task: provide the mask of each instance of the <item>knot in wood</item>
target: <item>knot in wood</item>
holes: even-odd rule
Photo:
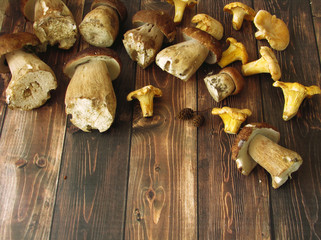
[[[38,158],[35,162],[36,166],[40,168],[42,168],[46,167],[47,163],[47,160],[43,158]]]
[[[26,166],[28,162],[28,161],[24,159],[20,159],[15,162],[15,166],[18,168],[22,168]]]
[[[147,196],[149,200],[153,200],[155,197],[155,191],[151,189],[147,192]]]

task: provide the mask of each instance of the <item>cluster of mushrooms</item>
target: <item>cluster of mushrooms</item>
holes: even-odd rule
[[[111,82],[118,77],[121,71],[121,61],[116,52],[110,49],[118,35],[120,24],[128,17],[125,5],[120,0],[94,0],[90,11],[77,26],[72,14],[66,5],[62,0],[21,0],[21,11],[28,20],[33,22],[34,33],[13,33],[0,36],[0,73],[11,72],[12,78],[6,90],[6,102],[11,109],[30,110],[42,106],[50,97],[50,91],[57,89],[57,79],[51,68],[34,53],[46,51],[48,45],[56,45],[62,49],[70,49],[76,42],[80,34],[90,46],[74,55],[63,67],[63,73],[71,79],[67,88],[65,98],[66,113],[72,116],[70,120],[75,126],[84,131],[97,129],[101,132],[108,130],[114,121],[116,109],[116,96]],[[163,43],[172,43],[176,36],[176,25],[181,22],[185,8],[193,6],[198,2],[194,0],[167,0],[176,7],[174,19],[164,12],[152,10],[141,10],[133,16],[132,21],[137,27],[126,32],[123,37],[123,44],[130,58],[144,69],[154,62],[163,70],[183,81],[188,81],[204,62],[208,64],[217,64],[223,69],[215,74],[210,72],[203,80],[210,94],[217,103],[229,96],[239,94],[246,83],[243,77],[261,73],[269,73],[274,81],[273,86],[282,88],[285,100],[283,119],[287,121],[296,115],[303,99],[321,93],[320,87],[314,86],[305,87],[299,83],[280,82],[281,70],[273,50],[282,51],[288,46],[290,39],[288,28],[282,20],[264,10],[256,11],[242,3],[233,2],[226,5],[223,10],[233,15],[232,23],[235,30],[241,30],[243,20],[253,21],[258,30],[255,34],[256,40],[266,39],[271,47],[263,46],[260,50],[261,58],[248,63],[248,56],[245,46],[232,37],[226,39],[229,46],[224,52],[219,41],[223,38],[224,28],[220,22],[206,14],[196,14],[191,21],[194,27],[186,27],[182,29],[184,41],[174,44],[162,49]],[[272,187],[279,188],[303,162],[299,154],[278,145],[280,134],[275,128],[265,123],[253,123],[245,126],[238,135],[232,148],[232,156],[242,174],[248,175],[258,163],[272,175]],[[212,108],[212,114],[220,116],[224,124],[224,131],[229,134],[237,134],[243,122],[253,113],[248,109],[239,109],[226,106],[222,108]],[[128,94],[127,100],[139,99],[144,118],[153,116],[153,98],[162,96],[161,89],[149,85]],[[236,68],[227,66],[236,61],[242,61],[241,73]]]

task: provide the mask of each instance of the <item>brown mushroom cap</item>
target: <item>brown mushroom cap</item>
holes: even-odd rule
[[[30,21],[34,21],[34,16],[35,2],[38,0],[20,0],[20,9],[24,16]]]
[[[249,21],[253,21],[254,18],[256,14],[255,10],[254,10],[245,4],[240,2],[233,2],[226,5],[225,5],[223,10],[228,13],[233,14],[233,9],[238,8],[244,9],[243,10],[245,14],[244,17],[244,19]]]
[[[176,33],[176,27],[171,17],[167,14],[163,12],[152,10],[142,10],[138,12],[133,16],[132,21],[134,23],[149,23],[154,25],[158,27],[161,32],[166,36],[169,42],[171,42],[175,39]]]
[[[182,32],[184,35],[185,39],[193,38],[199,42],[209,50],[209,54],[206,60],[205,61],[210,64],[213,64],[217,62],[221,59],[222,53],[222,48],[220,42],[217,40],[211,35],[206,32],[196,28],[192,27],[187,27],[182,30]]]
[[[244,78],[243,77],[239,71],[236,68],[232,67],[225,67],[227,68],[223,68],[219,73],[220,74],[222,73],[227,74],[231,77],[235,85],[235,89],[232,95],[235,95],[239,93],[243,88],[245,84]]]
[[[106,62],[111,80],[112,80],[116,79],[119,75],[121,70],[121,61],[119,57],[116,52],[108,48],[103,48],[91,46],[79,52],[70,59],[65,65],[63,69],[64,74],[68,76],[71,79],[76,69],[79,65],[87,63],[91,61],[101,60]]]
[[[121,21],[123,22],[127,17],[127,9],[123,2],[122,2],[118,0],[94,0],[91,6],[91,10],[99,6],[108,6],[116,10],[119,15]]]

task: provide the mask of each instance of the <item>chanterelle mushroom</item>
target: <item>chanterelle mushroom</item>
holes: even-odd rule
[[[223,51],[221,60],[218,63],[218,65],[222,68],[230,64],[235,61],[239,60],[242,61],[242,64],[246,64],[248,61],[248,54],[245,47],[241,42],[237,42],[237,40],[231,37],[230,37],[226,39],[226,42],[230,44],[228,48],[224,51]]]
[[[272,187],[277,188],[286,182],[289,176],[299,168],[303,162],[301,156],[297,153],[291,150],[285,148],[277,144],[279,140],[280,136],[279,132],[273,127],[265,123],[253,123],[245,126],[240,132],[236,138],[232,148],[232,159],[236,161],[237,167],[244,175],[248,175],[257,164],[261,166],[270,173],[272,180]]]
[[[127,52],[132,60],[137,62],[142,68],[145,68],[151,64],[155,59],[156,54],[158,53],[161,48],[163,42],[164,36],[166,37],[169,42],[171,42],[175,39],[176,33],[176,27],[172,19],[166,14],[162,12],[151,10],[141,10],[134,15],[132,21],[134,23],[139,23],[144,25],[137,28],[127,31],[124,35],[123,43]]]
[[[292,83],[293,82],[285,82],[277,81],[273,83],[274,88],[275,87],[281,87],[283,91],[285,101],[283,113],[283,120],[287,121],[294,117],[297,113],[300,106],[302,102],[305,98],[310,98],[314,95],[319,94],[321,94],[321,89],[317,86],[315,85],[307,87],[303,85],[296,82]]]
[[[112,83],[112,80],[116,79],[119,75],[121,70],[121,63],[117,53],[110,49],[106,48],[100,48],[91,46],[79,52],[68,61],[64,67],[63,71],[71,79],[67,89],[65,97],[66,113],[72,115],[71,122],[80,129],[87,132],[93,129],[97,129],[101,132],[108,130],[113,122],[115,117],[116,107],[116,98]]]
[[[242,75],[238,72],[238,70],[232,67],[226,67],[221,70],[218,74],[213,74],[211,73],[207,75],[204,79],[204,81],[209,92],[215,101],[218,102],[222,101],[222,100],[231,95],[235,95],[239,93],[243,88],[244,84],[244,79]]]
[[[261,58],[255,61],[250,62],[246,64],[242,65],[242,73],[244,76],[248,76],[261,73],[269,73],[271,74],[271,78],[275,81],[279,80],[281,77],[281,70],[278,62],[273,51],[269,47],[263,46],[260,49]]]
[[[34,54],[26,52],[22,49],[25,47],[36,46],[40,44],[40,42],[34,34],[23,32],[25,33],[13,33],[0,36],[0,72],[11,72],[12,76],[11,80],[6,90],[6,101],[9,107],[24,110],[30,110],[42,106],[50,97],[50,91],[57,88],[57,81],[54,73],[50,67],[41,60]],[[6,58],[9,68],[4,63]]]
[[[217,20],[213,18],[206,14],[197,14],[192,18],[191,22],[196,24],[196,26],[195,27],[208,33],[218,40],[221,40],[223,36],[224,29],[222,24]]]
[[[247,117],[252,115],[252,112],[248,109],[241,109],[226,107],[222,107],[224,108],[213,108],[212,111],[212,115],[219,115],[223,121],[224,125],[224,131],[227,133],[232,134],[236,134],[238,131],[241,125],[247,118]]]
[[[240,2],[234,2],[227,4],[223,9],[224,11],[229,13],[233,15],[232,23],[235,30],[239,30],[242,26],[243,21],[244,19],[248,21],[253,21],[254,18],[256,14],[255,10],[254,10],[248,6]]]
[[[276,50],[281,51],[285,49],[288,45],[290,40],[290,36],[289,31],[286,24],[280,19],[276,18],[275,14],[273,16],[268,12],[264,10],[260,10],[256,15],[254,19],[254,23],[258,30],[255,34],[256,39],[260,40],[262,39],[266,39],[269,43],[272,48]]]
[[[174,5],[175,9],[175,13],[174,20],[175,23],[180,23],[181,21],[186,7],[190,7],[194,6],[197,2],[196,0],[168,0],[166,1],[173,5]]]
[[[206,32],[196,28],[189,27],[182,30],[183,35],[186,41],[170,46],[164,49],[157,54],[156,59],[156,64],[163,70],[184,81],[188,81],[193,74],[194,74],[204,61],[210,64],[213,64],[220,60],[221,56],[221,46],[219,42],[212,36]]]
[[[125,21],[127,14],[127,10],[125,6],[121,1],[117,0],[95,0],[91,6],[91,10],[84,18],[80,24],[79,27],[80,34],[84,37],[85,41],[94,46],[101,47],[107,47],[111,46],[114,42],[118,34],[119,30],[120,21]]]
[[[127,95],[127,101],[131,101],[135,98],[139,100],[143,115],[143,117],[149,117],[153,116],[153,98],[156,97],[161,97],[162,95],[162,91],[158,88],[155,87],[151,85],[149,85],[137,90],[136,90],[132,92]]]

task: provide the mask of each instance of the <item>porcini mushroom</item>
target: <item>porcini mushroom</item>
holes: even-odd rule
[[[10,71],[12,76],[9,84],[6,90],[6,101],[9,107],[24,110],[30,110],[42,106],[50,97],[50,91],[57,88],[57,81],[54,73],[50,67],[41,60],[34,54],[29,52],[24,51],[24,48],[36,47],[41,43],[34,34],[24,32],[22,33],[13,33],[0,36],[0,72],[4,73]],[[6,61],[8,65],[5,65],[5,59]]]
[[[231,95],[235,95],[239,93],[243,88],[244,84],[244,79],[242,75],[238,72],[238,70],[232,67],[226,67],[221,70],[218,74],[213,74],[211,73],[207,75],[204,79],[204,81],[208,90],[210,94],[216,102],[219,102]]]
[[[100,48],[91,46],[79,52],[68,61],[64,67],[63,71],[71,79],[66,91],[65,99],[66,113],[72,115],[71,122],[77,127],[86,132],[96,128],[101,132],[108,130],[114,121],[116,109],[116,98],[112,83],[112,80],[116,79],[119,75],[121,70],[121,63],[117,53],[110,49],[106,48]]]
[[[219,115],[223,121],[224,125],[224,131],[229,134],[236,134],[238,131],[241,125],[247,118],[247,117],[252,115],[252,112],[248,109],[241,109],[226,107],[222,107],[224,108],[213,108],[212,111],[212,115]]]
[[[80,34],[83,36],[85,41],[94,46],[101,47],[107,47],[111,46],[114,42],[118,34],[120,22],[125,20],[127,15],[127,10],[125,6],[121,1],[117,0],[95,0],[91,6],[91,11],[88,13],[86,15],[80,24],[79,27]]]
[[[233,27],[235,30],[239,30],[242,26],[243,21],[244,19],[248,21],[253,21],[254,18],[256,14],[255,10],[254,10],[245,4],[244,4],[240,2],[233,2],[224,6],[223,10],[233,15],[232,23]]]
[[[139,27],[128,31],[124,35],[123,43],[128,54],[133,61],[137,61],[138,65],[144,68],[148,67],[155,59],[156,54],[159,52],[163,43],[164,35],[170,43],[175,39],[176,33],[176,27],[170,16],[162,12],[151,10],[141,10],[134,15],[132,21],[133,23],[137,23],[144,24]]]
[[[223,51],[221,60],[218,63],[218,65],[222,68],[223,68],[228,65],[235,61],[239,60],[243,63],[241,64],[246,64],[248,61],[248,54],[245,47],[241,42],[237,42],[237,40],[231,37],[230,37],[226,39],[226,42],[229,43],[229,48],[224,51]]]
[[[300,167],[303,161],[299,154],[291,150],[285,148],[277,144],[279,140],[280,136],[279,132],[273,127],[265,123],[253,123],[245,126],[240,132],[236,138],[232,148],[232,159],[236,161],[237,167],[244,175],[248,175],[257,164],[261,166],[270,173],[272,180],[272,188],[278,188],[287,181],[288,177]]]
[[[254,19],[254,23],[258,30],[255,34],[256,39],[260,40],[265,39],[269,42],[270,46],[274,49],[280,51],[285,50],[288,45],[290,40],[290,36],[288,28],[286,24],[280,19],[278,19],[274,14],[273,16],[268,12],[264,10],[260,10],[256,15]]]
[[[278,87],[282,88],[284,96],[285,103],[284,104],[283,116],[283,120],[287,121],[294,117],[297,113],[300,106],[302,102],[305,98],[310,98],[314,95],[319,94],[321,94],[321,88],[315,85],[307,87],[299,83],[295,82],[291,83],[292,82],[285,82],[277,81],[273,83],[273,87]]]
[[[175,13],[174,20],[175,23],[180,23],[182,20],[183,15],[186,7],[192,7],[198,2],[195,0],[167,0],[167,2],[173,5],[174,5],[175,9]]]
[[[271,78],[275,81],[279,80],[281,77],[281,72],[280,67],[278,61],[275,56],[275,55],[270,47],[262,46],[260,49],[261,58],[255,61],[250,62],[246,64],[242,65],[242,72],[243,76],[248,76],[261,73],[269,73],[271,74]]]
[[[197,71],[204,61],[210,64],[213,64],[220,60],[221,56],[221,46],[219,42],[212,36],[206,32],[196,28],[189,27],[182,30],[183,35],[186,41],[170,46],[166,48],[159,52],[156,56],[156,64],[163,70],[184,81],[189,80],[192,75]]]
[[[141,108],[143,115],[143,117],[149,117],[153,116],[153,101],[154,97],[161,97],[162,95],[162,91],[158,88],[155,87],[151,85],[149,85],[139,89],[132,92],[127,95],[127,101],[131,101],[135,98],[139,100]]]
[[[208,33],[218,40],[221,40],[223,36],[224,29],[222,24],[217,20],[213,18],[206,14],[197,14],[192,18],[191,22],[196,24],[196,26],[195,27]]]
[[[43,43],[47,43],[51,45],[58,44],[58,47],[64,49],[68,49],[72,47],[77,40],[78,32],[76,23],[71,12],[66,5],[62,0],[38,0],[35,2],[34,13],[34,21],[33,26],[34,32],[39,39]]]

